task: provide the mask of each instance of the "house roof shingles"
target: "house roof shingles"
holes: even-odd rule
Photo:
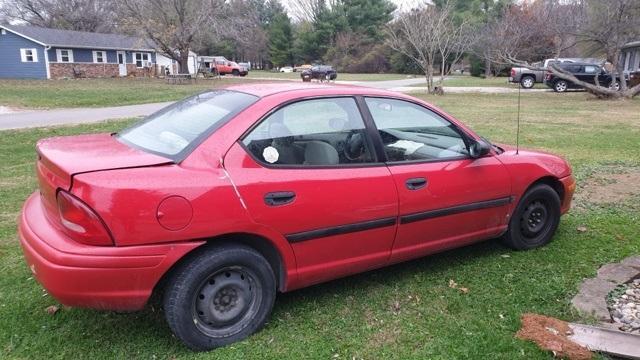
[[[97,33],[46,28],[33,26],[21,25],[12,25],[0,24],[0,26],[14,32],[49,46],[62,47],[75,47],[101,49],[149,50],[153,49],[153,46],[143,39],[126,35]]]

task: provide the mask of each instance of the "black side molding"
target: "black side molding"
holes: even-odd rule
[[[426,211],[400,216],[400,224],[405,224],[418,221],[444,216],[466,212],[483,209],[502,206],[510,203],[513,201],[513,197],[505,197],[496,199],[471,203],[445,208]]]
[[[330,236],[343,234],[390,226],[396,224],[396,217],[388,217],[390,218],[385,218],[350,224],[301,232],[286,235],[286,239],[291,243],[299,242],[309,240]]]

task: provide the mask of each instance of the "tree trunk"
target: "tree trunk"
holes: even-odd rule
[[[487,56],[485,59],[485,70],[484,72],[485,78],[491,77],[492,76],[491,67],[491,61]]]
[[[180,51],[180,57],[179,55],[180,60],[178,60],[179,68],[179,73],[182,74],[190,74],[188,65],[189,61],[189,49],[187,49],[185,50]]]

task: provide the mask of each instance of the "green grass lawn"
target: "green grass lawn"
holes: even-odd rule
[[[494,77],[486,78],[467,76],[454,75],[448,77],[444,80],[444,84],[445,88],[448,87],[502,87],[515,86],[509,84],[506,77]],[[425,83],[410,85],[413,87],[426,87],[426,81]],[[440,78],[435,76],[434,81],[436,81]],[[537,84],[538,88],[542,86],[542,84]]]
[[[0,358],[38,358],[247,359],[479,359],[551,359],[551,354],[540,351],[534,344],[514,338],[523,313],[534,312],[569,320],[583,320],[571,310],[569,302],[583,278],[593,276],[600,265],[640,252],[640,209],[637,182],[632,196],[614,203],[596,204],[583,198],[562,221],[554,241],[546,247],[526,252],[514,252],[490,241],[278,296],[273,314],[265,329],[245,341],[207,353],[192,353],[173,338],[156,304],[139,313],[123,314],[62,307],[54,316],[44,312],[48,306],[57,304],[34,280],[24,263],[16,235],[16,222],[22,203],[36,187],[34,172],[34,144],[37,139],[56,135],[116,131],[127,125],[126,121],[77,126],[0,132],[0,151],[4,158],[0,167]],[[553,151],[566,157],[573,165],[581,194],[585,183],[597,176],[640,169],[640,100],[607,102],[592,100],[585,93],[557,94],[522,94],[522,146]],[[514,144],[516,97],[510,94],[452,94],[426,98],[455,115],[492,140]],[[447,286],[451,279],[470,290],[466,294]],[[575,231],[578,226],[586,226],[587,232]]]
[[[133,79],[82,79],[60,80],[0,80],[0,105],[16,107],[35,108],[101,107],[126,105],[177,100],[204,90],[234,83],[246,83],[246,79],[225,78],[221,79],[199,79],[194,83],[183,85],[168,85],[164,79],[151,79],[147,78]]]
[[[361,74],[353,73],[345,73],[339,72],[337,80],[344,81],[376,81],[393,80],[404,79],[408,77],[412,77],[413,75],[386,73],[375,73],[371,74],[365,73]],[[300,79],[300,72],[286,73],[282,73],[274,71],[254,70],[249,72],[247,78],[257,78],[255,79],[264,78],[291,79]]]

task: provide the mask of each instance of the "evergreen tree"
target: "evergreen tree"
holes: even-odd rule
[[[293,43],[293,32],[291,22],[288,16],[283,12],[275,14],[268,25],[269,47],[269,53],[271,61],[275,66],[291,65],[293,61],[292,51]]]

